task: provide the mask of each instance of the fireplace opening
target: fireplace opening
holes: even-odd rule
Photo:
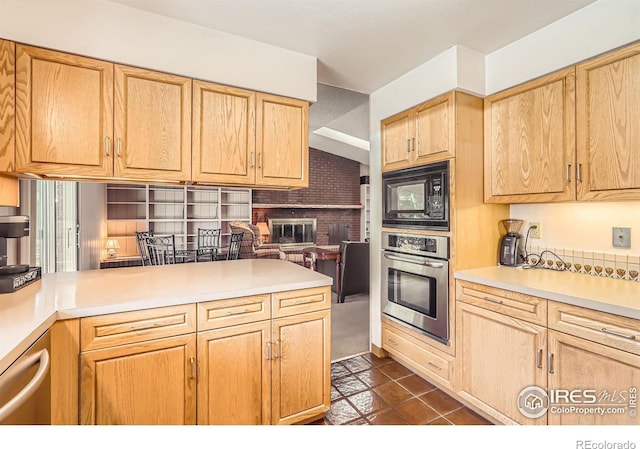
[[[313,218],[296,218],[292,219],[268,219],[268,225],[272,242],[284,245],[314,245],[316,241],[316,235],[317,219]]]

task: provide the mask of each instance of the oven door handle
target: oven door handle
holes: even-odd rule
[[[445,263],[437,262],[433,262],[427,261],[423,262],[412,259],[404,258],[387,254],[384,254],[384,257],[388,259],[398,261],[410,263],[427,266],[433,268],[443,268]]]

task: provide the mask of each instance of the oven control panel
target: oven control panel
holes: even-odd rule
[[[408,234],[403,234],[387,232],[383,232],[383,249],[412,254],[436,257],[444,259],[449,259],[449,238],[442,236],[435,236]]]

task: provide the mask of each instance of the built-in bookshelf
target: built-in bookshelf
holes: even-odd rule
[[[251,221],[251,189],[189,186],[152,185],[132,184],[106,184],[107,200],[107,237],[117,239],[120,247],[117,251],[117,257],[129,257],[139,255],[134,232],[151,230],[156,235],[175,235],[176,247],[180,249],[197,249],[197,228],[221,229],[222,244],[227,243],[230,233],[228,223],[235,220]]]

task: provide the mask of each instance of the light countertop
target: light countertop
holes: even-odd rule
[[[459,271],[454,274],[454,278],[517,292],[546,299],[619,315],[640,320],[640,282],[613,279],[569,272],[546,269],[524,269],[520,267],[493,266],[489,267]]]
[[[144,267],[134,267],[47,274],[39,281],[10,294],[0,294],[0,374],[4,371],[20,354],[57,320],[137,310],[290,290],[327,286],[333,283],[331,278],[287,261],[272,259],[245,259],[238,260]]]

